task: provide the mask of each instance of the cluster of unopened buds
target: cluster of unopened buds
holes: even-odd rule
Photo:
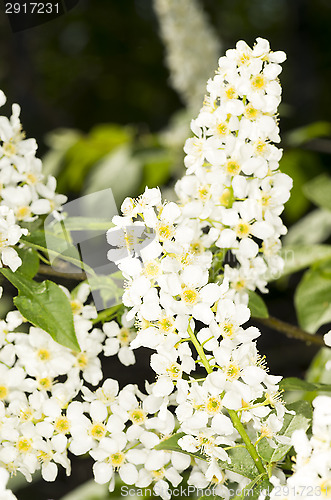
[[[185,145],[187,173],[177,184],[178,203],[162,201],[160,189],[147,189],[136,201],[128,197],[122,205],[122,216],[115,216],[107,237],[111,246],[107,257],[119,266],[126,280],[123,298],[124,311],[121,321],[105,322],[101,328],[95,327],[97,316],[94,307],[86,304],[90,290],[84,283],[72,296],[66,291],[74,312],[75,328],[81,352],[75,352],[54,342],[48,334],[32,326],[27,334],[21,327],[23,319],[17,311],[11,312],[1,324],[0,377],[0,466],[11,473],[22,472],[28,480],[40,467],[44,480],[54,481],[59,463],[70,474],[68,451],[77,455],[89,454],[94,460],[93,472],[96,482],[109,485],[109,491],[114,491],[116,470],[125,483],[141,488],[153,485],[156,493],[165,499],[170,498],[169,487],[177,487],[182,481],[185,470],[188,484],[200,489],[213,485],[215,493],[225,499],[230,497],[229,484],[244,488],[250,479],[230,470],[230,450],[266,438],[271,447],[291,442],[280,433],[286,411],[278,386],[281,377],[270,375],[256,345],[260,332],[256,327],[243,327],[249,319],[248,291],[256,288],[266,293],[266,272],[278,273],[284,265],[279,255],[280,237],[287,231],[280,217],[293,181],[277,169],[282,151],[273,144],[280,141],[276,114],[282,92],[278,79],[285,56],[284,52],[271,52],[267,40],[259,39],[252,50],[244,41],[220,58],[216,76],[207,83],[207,95],[197,119],[192,122],[193,137]],[[36,143],[22,140],[16,107],[11,123],[13,139],[9,144],[0,120],[3,156],[1,204],[9,209],[18,239],[7,244],[13,245],[20,239],[20,223],[58,208],[64,200],[55,194],[53,180],[46,188],[42,180],[39,161],[34,157]],[[100,355],[117,355],[125,366],[135,363],[133,349],[144,347],[154,350],[149,361],[157,379],[142,392],[135,384],[120,388],[116,380],[108,379],[95,389],[103,379]],[[177,452],[156,447],[175,433],[179,435]],[[9,193],[26,192],[26,216]],[[265,469],[252,444],[247,448],[261,475]],[[303,452],[313,460],[315,441],[306,442]],[[113,247],[120,230],[126,252]],[[152,236],[147,245],[137,248],[144,232]]]

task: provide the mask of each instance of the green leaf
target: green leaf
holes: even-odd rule
[[[292,130],[286,134],[286,141],[288,145],[297,147],[302,145],[307,142],[311,141],[313,139],[323,137],[329,137],[331,134],[331,123],[324,121],[318,121],[309,124],[305,126]]]
[[[79,351],[80,349],[74,329],[73,316],[70,303],[67,297],[61,288],[53,282],[47,280],[39,284],[18,271],[14,273],[8,269],[2,268],[0,271],[19,291],[19,295],[15,297],[14,302],[17,308],[26,319],[35,326],[47,331],[55,341],[64,346],[74,350]]]
[[[295,292],[295,304],[299,323],[301,327],[310,333],[315,333],[319,328],[321,326],[331,321],[331,279],[327,272],[323,272],[323,267],[318,267],[320,268],[310,270],[305,273]]]
[[[42,159],[43,165],[43,174],[47,177],[51,175],[58,177],[61,169],[63,168],[64,160],[66,154],[69,148],[73,146],[81,137],[82,133],[76,130],[72,129],[61,128],[48,133],[46,136],[45,141],[49,149]]]
[[[230,449],[227,452],[232,462],[229,463],[225,461],[217,461],[220,467],[242,475],[250,479],[254,479],[258,473],[253,459],[245,447],[240,447],[236,448]],[[155,449],[160,450],[165,450],[174,451],[186,454],[198,459],[206,460],[206,457],[200,453],[193,453],[185,451],[178,445],[178,440],[186,434],[183,433],[177,433],[155,446]]]
[[[320,263],[327,259],[331,259],[331,245],[289,245],[283,247],[280,254],[284,260],[284,268],[280,275],[276,276],[267,276],[268,280],[271,281],[309,267],[313,264]]]
[[[243,488],[240,495],[236,496],[236,499],[240,499],[249,498],[253,500],[257,500],[259,498],[262,491],[265,490],[271,491],[272,487],[269,481],[266,477],[267,473],[261,474],[253,479],[247,486]]]
[[[285,246],[296,245],[311,245],[321,243],[326,240],[331,234],[331,212],[325,209],[318,208],[314,210],[300,220],[290,228],[286,236],[284,237],[283,242]]]
[[[249,299],[248,306],[251,312],[251,316],[253,317],[260,318],[268,318],[269,316],[268,310],[266,305],[263,299],[255,292],[250,290],[249,293]]]
[[[37,274],[39,267],[39,258],[37,252],[31,248],[15,248],[18,254],[22,260],[22,264],[19,268],[19,272],[31,278],[32,278]]]
[[[123,276],[121,272],[118,272],[111,275],[107,276],[102,275],[93,277],[90,277],[88,281],[92,291],[99,291],[104,307],[107,308],[111,307],[113,305],[122,303],[122,299],[124,288],[124,280]]]
[[[306,380],[312,383],[316,383],[331,384],[331,370],[327,369],[327,365],[331,360],[331,349],[326,347],[320,350],[313,359],[309,368],[306,374]]]
[[[142,164],[138,157],[134,155],[132,149],[129,144],[124,144],[113,151],[98,162],[93,169],[87,179],[84,186],[84,194],[90,194],[111,187],[116,203],[121,204],[124,198],[139,193],[139,185],[141,181],[142,173]]]
[[[312,383],[295,377],[291,377],[282,379],[279,385],[281,390],[282,389],[285,391],[292,391],[319,392],[331,392],[331,384]]]
[[[69,148],[65,156],[65,167],[62,172],[59,181],[59,191],[63,190],[67,191],[78,192],[82,189],[84,181],[91,170],[97,163],[121,145],[131,142],[133,137],[133,131],[130,127],[125,127],[115,124],[101,124],[93,128],[88,135],[81,137],[73,146]]]
[[[40,251],[52,257],[52,262],[56,259],[63,260],[72,264],[81,269],[93,275],[95,274],[92,268],[86,264],[81,262],[79,252],[77,247],[69,243],[64,237],[63,232],[61,237],[59,234],[56,235],[47,231],[47,233],[41,230],[39,230],[27,236],[23,236],[21,240],[25,245]],[[45,240],[47,235],[47,241]]]
[[[295,430],[299,429],[303,429],[306,431],[310,425],[312,417],[312,412],[310,404],[306,401],[297,401],[286,406],[287,408],[294,411],[295,415],[287,413],[284,416],[284,423],[282,428],[278,434],[290,438]],[[257,444],[257,450],[261,458],[267,462],[278,462],[285,456],[292,446],[291,444],[278,444],[276,448],[272,448],[265,437]]]
[[[330,195],[331,191],[331,177],[327,174],[323,174],[310,181],[303,186],[303,191],[308,199],[310,200],[318,206],[331,210],[331,199]]]
[[[171,167],[174,160],[173,155],[169,153],[169,151],[162,149],[151,150],[142,154],[138,156],[142,160],[143,166],[143,175],[142,184],[139,191],[143,191],[146,185],[152,188],[153,187],[161,186],[167,182],[170,176],[171,172]]]
[[[184,436],[186,436],[184,432],[173,434],[170,438],[163,440],[157,445],[155,447],[156,450],[162,450],[175,451],[183,453],[191,456],[195,458],[199,458],[203,460],[206,460],[206,458],[203,454],[199,453],[193,453],[185,451],[178,445],[178,440]]]

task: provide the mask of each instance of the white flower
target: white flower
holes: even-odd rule
[[[103,325],[103,330],[107,337],[104,348],[104,352],[105,356],[111,356],[117,354],[119,359],[123,365],[128,366],[135,363],[135,357],[130,345],[131,340],[133,340],[134,336],[134,331],[129,329],[131,328],[125,324],[126,322],[124,318],[122,318],[123,325],[121,329],[118,324],[114,321],[108,322]]]

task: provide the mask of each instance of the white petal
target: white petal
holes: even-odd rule
[[[119,470],[119,474],[123,482],[127,484],[133,484],[137,481],[138,477],[138,473],[136,468],[133,464],[127,463],[126,462]]]
[[[103,462],[98,462],[93,465],[93,470],[95,481],[99,484],[104,484],[108,482],[111,478],[113,474],[113,470],[112,466]]]

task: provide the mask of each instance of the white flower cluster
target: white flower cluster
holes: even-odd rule
[[[99,354],[112,355],[117,353],[114,343],[115,322],[105,324],[104,331],[93,327],[92,319],[97,317],[95,307],[84,304],[90,292],[88,285],[82,284],[72,298],[66,289],[63,289],[71,300],[76,334],[81,351],[75,352],[55,342],[49,334],[38,328],[30,327],[26,334],[18,328],[24,325],[23,319],[18,311],[13,311],[8,314],[6,320],[0,322],[0,466],[14,475],[18,469],[30,482],[32,473],[41,468],[43,479],[53,481],[57,474],[57,464],[62,465],[70,475],[70,462],[67,455],[67,448],[76,454],[82,445],[82,433],[97,432],[89,427],[89,422],[83,412],[90,413],[95,422],[96,409],[89,411],[90,404],[74,401],[82,390],[84,394],[91,394],[86,384],[97,386],[103,378]],[[124,363],[134,362],[133,352],[128,360],[124,352]],[[126,328],[127,335],[131,336],[131,330]],[[117,336],[122,339],[123,333]],[[83,443],[90,442],[91,438]]]
[[[208,81],[207,88],[208,94],[198,117],[190,125],[196,137],[188,139],[185,145],[187,174],[177,183],[176,188],[182,207],[182,216],[189,223],[196,224],[197,230],[209,228],[215,245],[219,250],[218,256],[221,263],[228,250],[227,258],[240,263],[237,269],[225,264],[224,273],[235,292],[257,288],[266,293],[266,271],[277,276],[284,263],[278,254],[281,246],[279,237],[286,233],[286,228],[279,217],[290,194],[292,179],[278,170],[282,150],[271,143],[280,142],[277,120],[277,108],[281,99],[281,88],[277,78],[282,69],[280,64],[286,57],[284,52],[271,52],[268,41],[258,38],[253,50],[243,41],[238,42],[235,49],[229,50],[219,60],[219,67],[214,78]]]
[[[269,375],[256,347],[256,338],[261,334],[256,327],[242,328],[250,316],[249,310],[236,292],[257,286],[264,290],[266,286],[260,275],[266,271],[269,255],[279,248],[279,236],[286,231],[279,216],[288,197],[291,180],[277,170],[281,153],[268,139],[279,140],[275,113],[280,100],[280,86],[276,80],[284,54],[270,52],[268,41],[259,39],[253,50],[242,41],[221,60],[218,75],[207,84],[211,93],[193,126],[199,136],[186,143],[188,173],[177,185],[181,203],[162,202],[159,189],[147,189],[138,200],[126,199],[122,206],[123,216],[113,217],[114,226],[107,234],[109,243],[114,246],[114,236],[122,229],[124,242],[120,249],[110,249],[108,258],[117,262],[127,280],[122,302],[129,310],[127,320],[136,319],[137,335],[131,343],[132,348],[143,346],[157,351],[151,355],[151,365],[157,376],[156,382],[148,386],[148,395],[142,406],[144,410],[150,407],[154,416],[143,424],[148,429],[157,421],[156,429],[173,418],[168,408],[174,405],[180,432],[186,434],[177,441],[184,452],[199,453],[207,459],[206,463],[196,458],[188,483],[200,488],[215,482],[222,498],[230,498],[227,481],[236,481],[243,487],[246,479],[226,470],[219,461],[230,462],[228,450],[238,445],[239,434],[233,419],[237,417],[254,441],[266,436],[272,447],[285,440],[278,433],[282,427],[285,410],[279,396],[278,384],[280,377]],[[240,265],[238,270],[225,265],[224,273],[220,267],[216,283],[212,282],[212,266],[214,258],[228,249],[232,250]],[[127,430],[127,436],[138,455],[143,444],[131,439],[131,425]],[[206,368],[207,376],[196,381],[196,367]],[[155,236],[145,247],[140,243],[144,232]],[[173,484],[164,465],[159,472]],[[102,477],[100,464],[97,481],[109,480],[109,475]],[[251,271],[249,283],[242,278],[247,269]],[[264,258],[259,255],[260,248],[256,241],[261,240]]]
[[[231,486],[245,487],[250,480],[228,469],[232,448],[243,447],[243,441],[266,438],[273,448],[287,439],[279,435],[286,409],[281,400],[278,385],[281,377],[270,375],[255,345],[260,332],[256,327],[243,328],[250,316],[246,291],[257,287],[265,291],[263,275],[268,266],[281,267],[281,261],[273,262],[270,257],[279,249],[279,236],[286,231],[279,216],[288,196],[291,180],[277,170],[281,152],[268,141],[279,139],[275,113],[281,97],[277,77],[284,54],[270,52],[268,42],[259,38],[253,50],[241,42],[220,61],[220,68],[214,79],[208,83],[209,96],[193,127],[198,136],[186,144],[188,173],[177,185],[180,203],[162,202],[160,189],[147,189],[138,200],[126,199],[122,206],[123,216],[115,216],[107,237],[111,247],[107,257],[118,264],[127,280],[122,300],[126,309],[121,326],[116,321],[106,322],[101,329],[92,327],[97,311],[84,304],[90,291],[85,284],[71,295],[66,291],[74,313],[75,331],[82,351],[78,353],[56,343],[42,330],[31,327],[29,333],[17,332],[23,320],[17,312],[11,312],[0,326],[0,466],[11,473],[22,472],[28,480],[40,468],[45,481],[55,480],[58,463],[70,474],[68,451],[77,455],[89,453],[94,460],[93,472],[96,482],[109,485],[109,490],[114,491],[116,470],[125,483],[143,488],[153,484],[155,493],[165,500],[170,498],[169,485],[177,487],[183,479],[183,471],[188,470],[188,484],[200,489],[212,485],[216,494],[228,500]],[[133,349],[144,346],[153,350],[150,362],[157,381],[147,385],[144,395],[135,384],[120,388],[116,380],[108,379],[94,391],[86,385],[98,386],[103,377],[99,355],[116,355],[125,366],[135,362]],[[182,452],[154,448],[178,431],[178,445]],[[228,249],[237,258],[238,269],[222,262]],[[258,472],[264,471],[262,461],[250,452]],[[201,376],[201,367],[207,372]]]
[[[204,95],[206,81],[213,72],[220,53],[220,44],[217,36],[197,0],[154,0],[154,7],[158,17],[162,37],[166,50],[166,58],[170,73],[170,80],[173,87],[179,94],[187,106],[194,110],[198,110]]]
[[[306,434],[302,429],[295,431],[292,436],[292,443],[297,453],[293,467],[294,471],[293,475],[289,477],[285,483],[279,479],[274,477],[271,481],[275,486],[274,490],[271,492],[270,499],[287,500],[300,499],[304,500],[331,497],[331,397],[325,396],[318,396],[313,402],[314,411],[313,416],[312,436],[309,439]]]
[[[1,500],[17,500],[16,496],[15,496],[11,490],[7,489],[7,484],[9,477],[9,472],[4,469],[0,469],[0,496]]]
[[[37,142],[33,139],[26,139],[19,117],[21,108],[16,103],[12,107],[12,114],[9,119],[5,116],[0,116],[0,265],[4,264],[14,271],[21,265],[21,260],[14,248],[12,248],[27,231],[24,227],[24,223],[31,222],[41,215],[47,214],[60,209],[62,204],[66,202],[66,197],[55,193],[56,181],[51,175],[46,182],[42,170],[42,164],[40,159],[36,158]],[[4,105],[6,101],[4,93],[0,90],[0,106]]]

